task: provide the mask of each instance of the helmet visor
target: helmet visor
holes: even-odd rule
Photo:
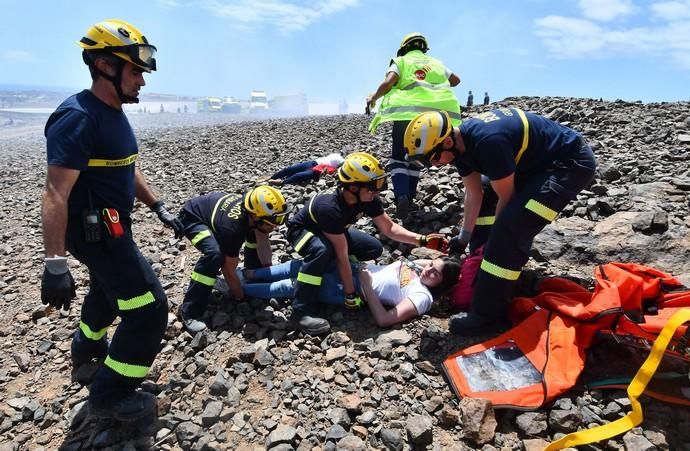
[[[375,192],[379,192],[383,191],[387,189],[387,180],[385,176],[376,179],[362,185],[362,186],[366,187],[369,191]]]
[[[131,59],[134,64],[152,71],[156,71],[156,62],[155,55],[157,50],[155,46],[144,44],[137,44],[133,45],[114,47],[108,47],[105,49],[115,53],[115,52],[124,53]]]
[[[265,216],[258,218],[262,221],[270,224],[275,226],[279,226],[285,224],[287,220],[292,209],[288,206],[285,211],[281,213],[276,214],[269,216]]]

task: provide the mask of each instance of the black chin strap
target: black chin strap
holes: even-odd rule
[[[103,77],[111,82],[114,86],[118,95],[119,100],[124,104],[127,103],[139,103],[139,99],[135,97],[128,96],[123,93],[121,85],[122,83],[122,74],[124,69],[125,63],[118,58],[118,61],[116,67],[116,73],[114,77],[110,75],[93,66],[96,71]]]

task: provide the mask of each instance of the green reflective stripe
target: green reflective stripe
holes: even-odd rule
[[[143,307],[156,301],[155,300],[154,295],[149,291],[142,295],[138,296],[128,299],[117,299],[118,308],[121,310],[131,310]]]
[[[523,154],[527,148],[529,144],[529,124],[526,116],[524,112],[519,109],[515,109],[523,124],[523,138],[521,147],[517,154],[515,158],[515,164],[518,164]]]
[[[205,275],[193,271],[191,274],[191,279],[195,281],[204,285],[213,287],[215,284],[215,280],[217,280],[213,277],[209,277]]]
[[[447,83],[437,84],[433,84],[426,82],[420,81],[416,81],[411,83],[400,89],[403,90],[408,90],[413,89],[417,87],[422,87],[426,89],[435,90],[445,90],[449,88],[451,84]]]
[[[218,209],[221,203],[227,198],[231,196],[230,194],[226,194],[228,195],[223,196],[218,200],[214,206],[211,217],[210,218],[211,223],[211,227],[215,233],[214,219]]]
[[[191,242],[195,247],[198,242],[199,242],[205,238],[209,237],[211,234],[210,230],[206,229],[198,233],[192,238]]]
[[[558,214],[558,212],[539,202],[533,199],[530,199],[525,206],[525,208],[535,213],[550,222],[554,220]]]
[[[146,377],[151,367],[146,366],[129,364],[112,359],[110,356],[107,356],[104,362],[104,364],[120,375],[133,378],[142,378]]]
[[[480,268],[486,272],[500,278],[510,280],[517,280],[520,275],[520,271],[516,271],[504,268],[501,267],[490,262],[483,258]]]
[[[486,216],[482,217],[478,217],[475,224],[478,226],[482,226],[493,225],[495,221],[495,216]]]
[[[419,113],[430,111],[445,111],[439,108],[424,107],[410,106],[400,106],[396,107],[392,107],[380,110],[380,114],[384,115],[403,112],[404,113],[410,112]],[[462,114],[450,111],[446,111],[452,119],[461,120],[461,115]]]
[[[297,281],[312,285],[319,286],[321,285],[322,281],[322,277],[318,276],[315,276],[299,272],[297,277]]]
[[[247,248],[251,249],[255,249],[257,248],[257,244],[256,243],[252,243],[247,241],[244,242],[244,247]]]
[[[132,164],[137,160],[138,154],[134,154],[125,158],[116,160],[98,159],[88,159],[88,167],[117,167],[128,166]]]
[[[295,251],[298,252],[302,249],[302,247],[315,235],[311,232],[307,232],[298,242],[295,246]]]
[[[98,341],[102,339],[106,334],[108,328],[106,327],[101,330],[97,331],[93,331],[87,324],[80,320],[80,329],[85,336],[89,339],[94,341]]]

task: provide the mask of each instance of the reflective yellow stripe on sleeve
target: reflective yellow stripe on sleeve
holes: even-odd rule
[[[301,282],[311,285],[320,286],[322,282],[322,277],[318,276],[315,276],[299,272],[297,278],[298,281]]]
[[[204,275],[194,271],[191,274],[191,279],[195,281],[204,285],[213,287],[215,284],[215,278]]]
[[[104,364],[120,375],[127,377],[136,378],[144,378],[148,374],[150,367],[146,366],[136,365],[124,363],[113,359],[109,356],[107,356],[104,362]]]
[[[519,109],[515,109],[523,124],[523,138],[521,147],[518,152],[515,158],[515,164],[518,164],[523,154],[527,148],[529,144],[529,124],[526,116],[524,112]]]
[[[537,201],[531,198],[524,207],[545,219],[550,222],[554,220],[558,214],[558,212]]]
[[[256,243],[252,243],[247,241],[244,242],[244,247],[250,249],[255,249],[257,248],[257,244]]]
[[[106,334],[108,328],[106,327],[98,331],[93,331],[87,324],[80,320],[80,329],[85,336],[89,339],[94,341],[98,341],[102,339]]]
[[[299,252],[304,246],[314,235],[312,232],[308,232],[304,234],[304,235],[298,242],[295,246],[295,252]]]
[[[191,239],[191,242],[195,247],[198,242],[210,236],[211,234],[210,230],[207,229],[202,231],[198,233]]]
[[[485,259],[483,259],[481,263],[480,268],[486,272],[500,278],[508,280],[517,280],[520,275],[520,271],[516,271],[504,268],[494,264],[490,262]]]
[[[117,160],[97,159],[91,159],[87,162],[89,167],[117,167],[128,166],[134,163],[138,159],[138,154],[134,154],[125,158]]]
[[[484,226],[493,225],[495,221],[495,216],[486,216],[482,217],[478,217],[475,224],[477,226]]]
[[[131,310],[143,307],[156,301],[155,300],[154,295],[150,291],[138,296],[128,299],[117,299],[118,308],[121,310]]]

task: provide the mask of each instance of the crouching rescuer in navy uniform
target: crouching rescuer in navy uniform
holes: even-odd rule
[[[486,243],[469,315],[459,314],[449,320],[449,330],[459,335],[475,335],[497,331],[508,326],[507,311],[513,288],[528,257],[534,237],[562,211],[593,180],[596,164],[592,149],[578,132],[546,118],[514,108],[503,108],[480,114],[457,127],[451,125],[449,116],[444,112],[430,112],[419,115],[409,125],[404,136],[409,160],[437,166],[454,163],[462,179],[465,191],[464,216],[459,234],[450,241],[449,253],[463,253],[468,243],[474,248]],[[482,189],[482,175],[488,176],[490,189]],[[490,216],[490,211],[495,211],[495,218]]]
[[[312,335],[327,333],[330,329],[330,323],[325,319],[317,316],[320,287],[325,273],[334,260],[343,286],[346,308],[357,308],[363,305],[362,298],[355,291],[351,264],[351,260],[359,261],[374,260],[382,254],[383,247],[380,241],[374,237],[350,226],[363,216],[371,217],[378,230],[389,238],[404,243],[420,245],[439,250],[443,249],[447,243],[440,234],[418,235],[393,222],[385,212],[379,193],[386,188],[386,174],[378,160],[368,153],[358,152],[347,156],[337,173],[338,186],[335,192],[316,195],[297,213],[289,220],[287,236],[295,251],[302,255],[304,260],[297,277],[296,293],[292,305],[292,320],[294,327]]]
[[[202,319],[208,303],[208,298],[216,281],[219,270],[221,269],[233,297],[238,301],[244,298],[241,282],[235,271],[238,265],[240,249],[244,246],[244,268],[252,269],[271,265],[272,256],[268,234],[277,227],[285,223],[289,213],[288,205],[282,193],[276,188],[263,185],[255,188],[243,195],[215,192],[188,200],[185,204],[179,216],[185,231],[185,235],[202,254],[195,266],[191,276],[191,280],[180,311],[185,326],[190,332],[195,333],[205,329],[206,325]]]
[[[138,146],[132,129],[121,107],[126,103],[137,103],[139,90],[145,83],[142,73],[156,70],[155,49],[137,28],[123,21],[107,20],[91,27],[79,43],[92,77],[92,87],[66,99],[49,118],[45,130],[47,141],[47,177],[43,194],[42,217],[46,260],[41,286],[42,302],[59,309],[69,308],[71,299],[75,297],[75,284],[67,265],[66,250],[88,268],[90,285],[81,310],[81,321],[72,343],[73,377],[84,385],[91,381],[88,404],[91,415],[125,421],[134,420],[155,413],[155,397],[135,390],[147,374],[158,352],[167,322],[168,305],[166,295],[154,272],[133,241],[130,215],[136,197],[154,210],[163,222],[181,236],[182,226],[150,189],[143,175],[135,165],[138,155]],[[107,330],[118,315],[121,319],[108,345]],[[89,365],[96,369],[95,374],[86,375],[80,370]]]

